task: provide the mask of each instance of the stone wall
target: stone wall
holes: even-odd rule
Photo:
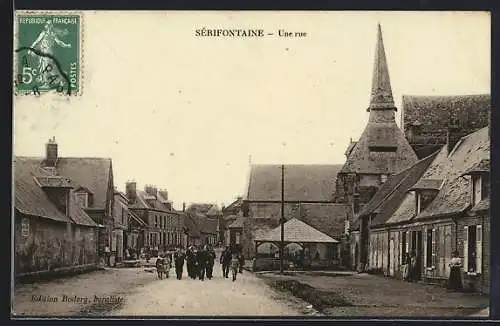
[[[72,267],[76,268],[86,265],[98,265],[97,244],[97,229],[35,217],[30,217],[20,214],[16,214],[15,219],[15,275],[17,276],[43,272],[48,272],[67,267]]]

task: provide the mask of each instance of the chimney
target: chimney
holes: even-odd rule
[[[448,156],[458,142],[463,136],[463,134],[461,131],[461,129],[456,122],[452,122],[448,127],[447,134],[447,142]]]
[[[360,196],[357,192],[353,194],[352,209],[354,214],[358,214],[360,210]]]
[[[157,188],[153,185],[146,185],[145,187],[145,191],[148,195],[153,196],[156,198],[157,196]]]
[[[185,212],[186,208],[186,204],[187,203],[183,202],[182,207],[182,211]]]
[[[55,137],[51,137],[53,138],[49,139],[47,144],[46,145],[46,158],[45,162],[46,166],[55,167],[58,157],[58,146],[56,142]]]
[[[128,181],[126,184],[126,196],[128,200],[131,204],[134,204],[136,201],[136,194],[137,196],[136,189],[136,182],[134,181]]]
[[[168,201],[168,191],[166,189],[162,189],[157,192],[164,198],[162,199],[164,199]]]

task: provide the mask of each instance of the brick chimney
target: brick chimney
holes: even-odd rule
[[[157,195],[157,191],[158,193],[156,186],[152,185],[146,185],[145,188],[146,195],[147,194],[151,196],[154,196],[156,199]]]
[[[165,189],[161,189],[157,192],[164,198],[162,199],[168,200],[168,191]]]
[[[55,167],[57,162],[58,156],[58,146],[56,142],[55,137],[51,137],[53,138],[49,139],[47,144],[46,145],[46,157],[45,162],[46,166]]]
[[[185,212],[186,208],[186,204],[187,203],[183,202],[182,207],[182,211]]]
[[[134,204],[136,201],[137,192],[136,191],[136,182],[134,181],[130,181],[126,182],[126,196],[130,204]]]
[[[461,128],[459,127],[458,123],[454,122],[453,122],[448,126],[447,135],[447,142],[448,156],[458,142],[464,135]]]

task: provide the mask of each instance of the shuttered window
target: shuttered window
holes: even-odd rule
[[[464,235],[463,246],[464,250],[463,265],[463,269],[466,273],[468,270],[468,263],[469,261],[468,256],[469,258],[468,249],[468,234],[469,234],[468,230],[468,226],[465,226],[464,229]]]
[[[481,225],[477,225],[476,228],[476,273],[481,273],[482,271],[482,229]]]
[[[433,228],[432,231],[432,267],[435,267],[437,262],[437,255],[436,238],[436,229]]]

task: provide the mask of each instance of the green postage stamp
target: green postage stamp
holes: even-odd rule
[[[81,92],[82,68],[81,56],[82,30],[82,16],[76,13],[56,12],[31,12],[16,14],[15,21],[16,27],[14,65],[14,94],[37,95],[46,92],[56,92],[63,95],[76,95]]]

